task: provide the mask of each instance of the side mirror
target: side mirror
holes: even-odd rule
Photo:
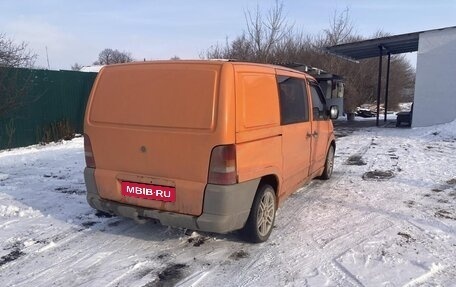
[[[330,108],[330,118],[333,119],[337,119],[339,115],[339,110],[337,105],[332,105]]]

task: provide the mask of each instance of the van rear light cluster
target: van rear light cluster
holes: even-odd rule
[[[93,153],[91,142],[89,136],[86,134],[84,134],[84,146],[85,156],[86,166],[91,168],[95,168],[96,167],[95,163],[95,159]]]
[[[228,185],[237,183],[236,166],[236,149],[235,145],[224,145],[215,147],[212,151],[210,162],[209,170],[208,183],[211,184]]]

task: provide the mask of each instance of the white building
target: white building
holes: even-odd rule
[[[450,122],[456,119],[456,28],[448,28],[439,30],[426,31],[419,34],[419,40],[417,58],[414,105],[412,124],[413,127],[427,126]]]

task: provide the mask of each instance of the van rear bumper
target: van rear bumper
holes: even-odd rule
[[[225,233],[242,228],[246,223],[260,179],[257,179],[233,185],[217,185],[207,184],[205,190],[203,208],[203,213],[199,216],[194,216],[169,212],[129,205],[109,200],[103,199],[99,196],[94,174],[95,169],[91,168],[85,168],[84,174],[87,191],[87,200],[90,206],[98,210],[138,220],[149,219],[155,219],[164,225],[208,232]]]

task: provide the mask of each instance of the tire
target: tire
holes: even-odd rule
[[[334,152],[334,147],[331,145],[329,149],[326,157],[324,169],[322,174],[319,178],[324,180],[328,180],[332,175],[334,164],[334,156],[335,150]]]
[[[269,237],[272,231],[275,219],[277,205],[275,193],[274,189],[269,184],[262,184],[257,191],[250,212],[249,216],[245,225],[241,232],[246,241],[257,243],[265,242]]]

